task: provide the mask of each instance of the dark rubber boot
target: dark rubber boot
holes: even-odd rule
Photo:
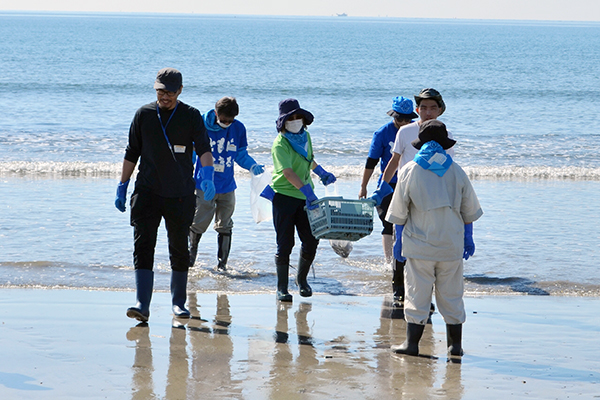
[[[189,241],[190,249],[189,247],[190,260],[189,267],[193,267],[194,266],[197,255],[198,247],[202,234],[198,234],[194,232],[194,231],[190,229],[189,234]]]
[[[275,259],[277,275],[277,300],[284,302],[292,302],[292,295],[288,291],[288,283],[289,265],[289,261],[281,260],[276,254]]]
[[[312,290],[307,281],[307,276],[310,270],[314,257],[307,257],[306,254],[301,254],[299,259],[297,277],[296,282],[299,288],[300,296],[305,297],[312,297]]]
[[[404,280],[404,269],[406,261],[401,261],[395,260],[393,271],[392,285],[393,291],[393,305],[397,307],[399,306],[402,307],[403,305],[405,293]]]
[[[418,345],[424,331],[425,325],[415,324],[411,323],[407,323],[407,338],[403,344],[398,346],[392,346],[391,350],[398,354],[403,354],[415,356],[419,355]]]
[[[452,356],[456,356],[460,357],[464,355],[462,348],[462,324],[456,324],[452,325],[450,324],[446,324],[447,338],[448,354]]]
[[[144,269],[135,269],[136,295],[137,304],[133,307],[128,308],[126,315],[130,318],[133,318],[143,322],[147,322],[149,318],[150,313],[149,309],[152,295],[154,274],[152,270]]]
[[[220,270],[226,270],[226,267],[230,251],[231,245],[231,233],[218,233],[218,264],[217,268]]]
[[[172,298],[172,307],[173,313],[175,317],[186,318],[190,318],[190,312],[185,308],[185,304],[187,296],[187,283],[188,271],[177,271],[173,270],[171,277],[171,284],[170,286]]]

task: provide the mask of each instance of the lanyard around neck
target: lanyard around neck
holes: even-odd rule
[[[166,123],[166,124],[163,125],[162,120],[159,109],[158,103],[157,102],[156,109],[158,118],[165,138],[174,160],[177,162],[177,160],[174,153],[173,147],[171,144],[166,132],[166,129],[177,109],[179,102],[177,102],[175,107]]]

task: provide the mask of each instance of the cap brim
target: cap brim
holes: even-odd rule
[[[440,142],[436,140],[442,147],[445,151],[446,150],[452,147],[456,144],[456,140],[450,139],[451,138],[447,138],[441,142],[443,142],[444,143],[440,143]],[[423,142],[419,139],[418,138],[414,140],[411,143],[415,148],[420,150],[423,145],[428,142]]]
[[[163,83],[159,82],[155,82],[154,85],[154,89],[157,90],[166,90],[172,92],[176,92],[178,91],[180,87],[176,87],[176,85],[166,85]]]
[[[392,109],[387,112],[387,115],[396,118],[400,118],[408,120],[409,119],[414,119],[420,117],[414,112],[413,112],[409,114],[401,114],[397,112]]]

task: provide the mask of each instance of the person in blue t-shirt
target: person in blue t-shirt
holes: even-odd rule
[[[392,109],[386,113],[394,119],[387,123],[374,132],[367,160],[365,166],[359,196],[362,199],[367,197],[367,185],[372,175],[377,164],[381,159],[380,168],[382,173],[379,178],[377,187],[379,187],[385,169],[392,157],[392,151],[398,130],[403,126],[411,123],[413,118],[418,118],[418,116],[414,111],[414,106],[412,100],[400,96],[393,98]],[[379,217],[383,224],[382,239],[385,260],[386,264],[390,264],[394,261],[393,254],[393,225],[385,220],[385,218],[392,196],[391,192],[388,196],[384,197],[381,203],[377,208]],[[392,284],[395,298],[401,296],[400,293],[403,292],[403,278],[402,274],[403,268],[394,264]],[[390,182],[392,189],[396,184],[396,173]]]
[[[235,118],[239,113],[239,107],[235,98],[231,97],[224,97],[217,101],[215,108],[203,115],[204,122],[209,137],[214,166],[214,182],[216,190],[215,196],[210,200],[205,200],[203,190],[196,189],[196,209],[193,223],[190,228],[189,238],[190,242],[190,267],[194,265],[200,239],[214,218],[214,228],[218,234],[218,269],[225,271],[230,251],[233,222],[232,217],[235,207],[235,191],[237,187],[234,177],[234,162],[254,175],[261,175],[264,171],[264,165],[260,165],[248,154],[247,147],[248,146],[245,126]],[[196,164],[196,174],[202,174],[201,165]]]

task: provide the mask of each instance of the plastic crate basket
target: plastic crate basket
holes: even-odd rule
[[[370,235],[373,230],[373,225],[374,201],[370,200],[358,200],[344,199],[341,197],[323,197],[317,201],[318,208],[311,210],[306,210],[313,235],[318,239],[326,239],[356,241],[366,236]]]

